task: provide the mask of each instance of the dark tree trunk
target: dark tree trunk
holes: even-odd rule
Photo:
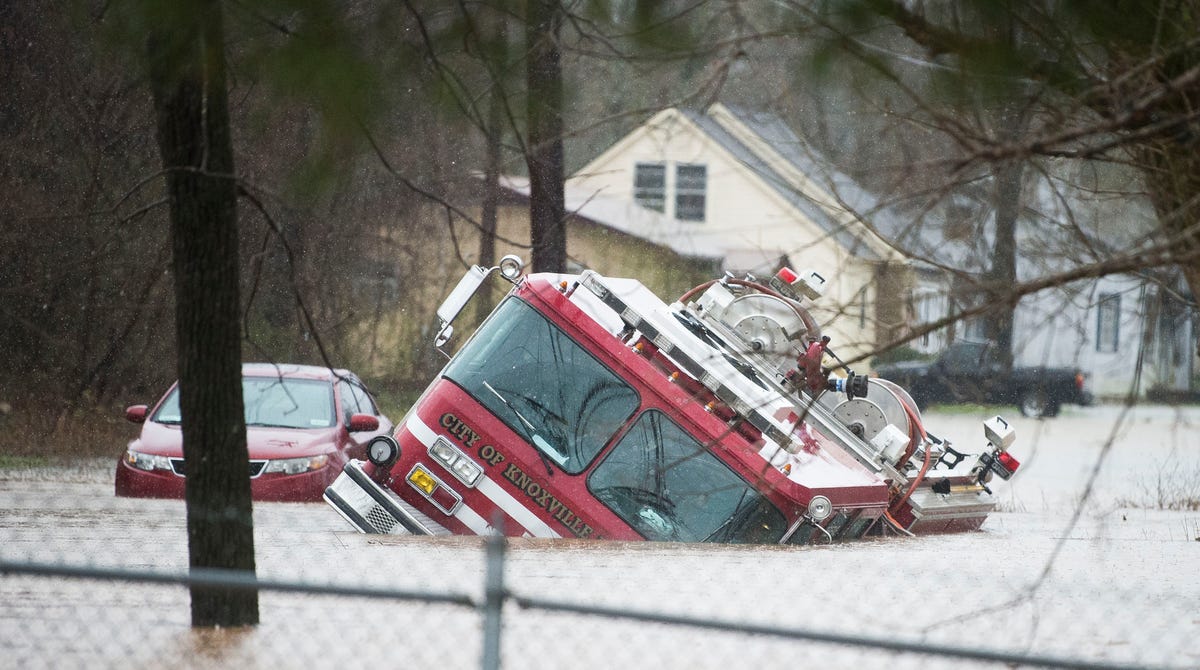
[[[528,144],[526,157],[530,178],[532,268],[533,272],[564,272],[566,268],[566,242],[564,188],[564,159],[562,137],[562,77],[558,36],[563,18],[563,11],[559,0],[527,0],[526,34],[527,50],[527,82]]]
[[[148,56],[160,148],[170,204],[183,444],[187,465],[186,505],[190,567],[255,571],[251,501],[240,370],[238,242],[233,157],[225,85],[221,5],[217,0],[193,0],[177,6],[178,24],[164,26],[149,40]],[[192,626],[240,626],[259,622],[257,591],[194,586],[191,591]]]
[[[985,281],[988,286],[987,297],[996,307],[985,315],[985,331],[988,338],[996,344],[997,362],[1011,370],[1013,355],[1013,321],[1016,304],[1012,301],[1010,288],[1016,283],[1016,234],[1021,205],[1023,163],[1018,160],[999,166],[994,174],[995,184],[995,203],[994,229],[995,235],[990,266],[985,276]]]
[[[502,104],[498,92],[494,92],[490,100],[487,127],[485,180],[482,206],[480,240],[478,256],[478,264],[483,267],[492,267],[496,262],[495,254],[499,192],[499,178],[501,166],[501,144]],[[480,324],[490,311],[489,301],[479,300],[476,303],[476,321]]]
[[[986,287],[984,299],[993,305],[993,309],[984,315],[984,328],[987,338],[995,343],[996,362],[1010,371],[1013,363],[1013,325],[1016,302],[1011,296],[1011,288],[1017,283],[1017,228],[1022,206],[1022,185],[1025,163],[1018,158],[994,166],[993,174],[994,236],[989,267],[984,276]],[[1026,131],[1029,115],[1013,101],[1002,102],[995,114],[998,136],[1008,142],[1018,141]],[[1008,25],[1006,39],[1012,41],[1012,27]]]

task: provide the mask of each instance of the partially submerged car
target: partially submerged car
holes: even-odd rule
[[[349,370],[302,365],[258,364],[243,364],[242,380],[252,497],[261,501],[320,501],[324,490],[352,458],[364,458],[367,441],[375,437],[390,434],[394,425],[382,414],[361,380]],[[126,409],[126,419],[142,426],[139,436],[130,443],[116,467],[115,490],[117,496],[138,497],[184,498],[187,465],[183,451],[178,386],[176,382],[153,407],[137,404]]]
[[[454,334],[451,322],[495,270],[514,287],[441,371],[391,435],[370,442],[367,462],[350,461],[324,497],[353,527],[364,533],[467,534],[705,542],[802,543],[857,538],[869,533],[933,533],[978,529],[995,504],[988,482],[1010,478],[1020,464],[1007,452],[1015,433],[1001,416],[984,423],[985,448],[970,455],[930,436],[911,397],[893,382],[860,376],[839,363],[803,302],[819,298],[825,281],[819,273],[782,270],[767,283],[729,277],[696,287],[669,306],[635,280],[604,277],[590,270],[578,275],[537,274],[521,277],[521,261],[509,255],[495,268],[472,267],[437,312],[443,326],[434,343],[443,348]]]

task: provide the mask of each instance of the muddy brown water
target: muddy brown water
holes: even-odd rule
[[[1200,512],[1134,509],[1120,504],[1121,477],[1106,475],[1099,498],[1070,530],[1065,524],[1094,455],[1109,432],[1093,424],[1111,415],[1084,414],[1041,425],[1023,425],[1024,436],[1040,450],[1005,495],[1007,511],[994,514],[980,533],[922,538],[887,538],[842,545],[799,548],[518,540],[509,542],[505,573],[507,587],[523,596],[726,621],[1007,650],[1117,663],[1182,668],[1200,667],[1200,577]],[[184,587],[4,574],[0,578],[0,668],[317,667],[427,666],[468,669],[479,665],[482,619],[474,609],[449,604],[268,592],[260,595],[261,625],[237,630],[191,629],[188,593]],[[0,472],[0,558],[9,563],[31,562],[180,572],[188,565],[182,501],[120,499],[113,496],[111,463],[92,461],[65,468]],[[505,668],[699,668],[811,666],[820,667],[995,667],[987,664],[616,619],[523,609],[510,602],[505,609],[502,648]],[[462,594],[481,600],[485,568],[483,544],[478,538],[371,537],[356,534],[325,504],[264,503],[254,506],[258,575],[265,579]],[[1160,474],[1195,437],[1181,437],[1177,422],[1149,421],[1127,430],[1116,446],[1123,477]],[[965,436],[974,431],[975,417],[947,417],[942,422]]]

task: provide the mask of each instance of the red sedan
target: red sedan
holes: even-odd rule
[[[350,458],[365,458],[365,445],[376,435],[390,435],[394,426],[379,410],[359,378],[349,371],[302,365],[243,364],[243,391],[252,494],[256,501],[320,501],[325,488],[336,478]],[[183,498],[186,467],[182,447],[181,417],[177,382],[152,408],[137,404],[126,409],[126,419],[143,425],[139,437],[130,442],[116,469],[115,490],[117,496]]]

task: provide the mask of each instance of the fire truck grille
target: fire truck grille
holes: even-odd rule
[[[365,517],[367,521],[377,533],[384,534],[391,533],[397,522],[382,506],[375,504],[367,513]]]
[[[351,460],[344,468],[342,473],[326,490],[324,498],[363,533],[388,534],[447,535],[451,532],[399,497],[394,491],[380,486],[364,473],[359,462]]]

